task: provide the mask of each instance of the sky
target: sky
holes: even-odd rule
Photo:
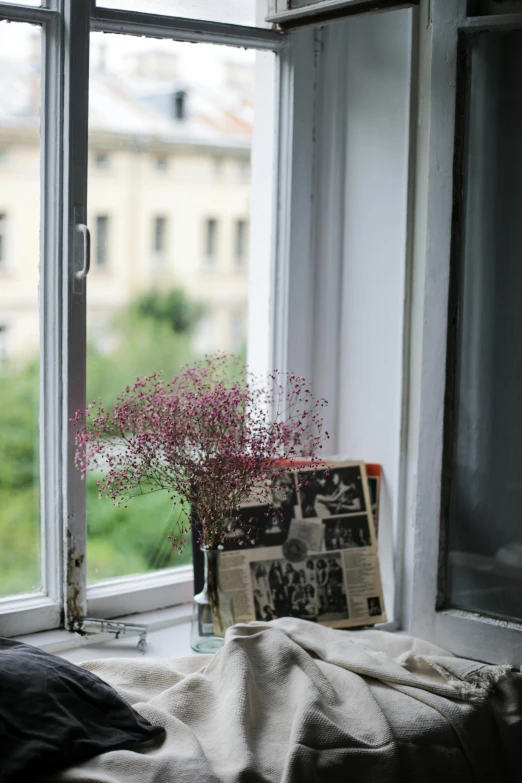
[[[137,11],[146,11],[150,13],[169,14],[173,16],[180,16],[189,18],[202,19],[246,25],[255,25],[255,0],[98,0],[97,5],[102,7],[121,8]]]
[[[203,19],[247,25],[254,24],[256,0],[96,0],[99,7],[117,8],[136,11],[170,15],[198,19]],[[38,0],[14,0],[18,5],[33,6],[39,6],[44,4]],[[9,2],[9,0],[0,0],[0,2]]]
[[[175,52],[179,55],[178,62],[178,75],[182,81],[192,82],[201,80],[208,84],[221,82],[222,78],[219,65],[224,62],[254,63],[255,52],[237,48],[203,44],[182,43],[169,40],[146,39],[132,36],[98,33],[91,33],[91,62],[97,62],[101,46],[105,51],[105,59],[109,70],[117,70],[125,67],[125,62],[129,55],[134,53],[154,50]],[[0,21],[0,59],[24,60],[30,57],[38,27],[26,24]],[[175,3],[183,3],[187,6],[193,4],[194,0],[174,0]],[[172,0],[156,0],[163,5],[172,4]],[[143,5],[144,0],[133,0],[138,5]],[[125,0],[128,5],[132,4],[132,0]],[[154,0],[149,0],[150,5],[154,5]],[[202,3],[208,0],[197,0]]]

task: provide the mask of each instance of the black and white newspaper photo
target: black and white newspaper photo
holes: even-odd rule
[[[300,617],[319,622],[348,619],[348,610],[340,552],[326,556],[311,555],[305,560],[295,563],[282,558],[257,561],[249,563],[251,588],[253,593],[255,616],[255,620],[269,620],[283,616],[291,616]]]
[[[350,549],[357,547],[366,547],[372,545],[368,517],[366,514],[355,514],[350,516],[330,517],[321,521],[324,527],[324,540],[326,550]]]
[[[370,506],[367,483],[365,487],[359,464],[344,464],[343,466],[299,471],[297,475],[300,510],[302,518],[322,518],[331,515],[337,515],[361,512],[365,512]]]
[[[297,498],[297,487],[294,474],[290,471],[278,479],[276,486],[272,486],[268,491],[270,503],[265,505],[255,504],[245,505],[240,511],[236,519],[232,522],[230,531],[223,542],[225,551],[256,547],[280,546],[286,541],[291,523],[298,511]]]
[[[344,462],[327,464],[319,469],[303,469],[288,473],[278,487],[272,489],[272,505],[244,507],[224,543],[225,550],[221,556],[222,587],[233,600],[235,622],[266,621],[285,616],[299,617],[334,627],[343,628],[370,625],[386,621],[369,489],[364,463]]]

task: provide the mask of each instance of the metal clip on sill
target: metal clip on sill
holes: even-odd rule
[[[121,636],[129,634],[139,634],[139,640],[137,646],[141,653],[145,653],[147,648],[147,630],[145,626],[114,621],[85,617],[75,618],[72,623],[72,631],[84,636],[92,634],[103,633],[112,633],[117,640]]]

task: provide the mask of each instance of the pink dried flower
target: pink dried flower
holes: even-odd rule
[[[185,367],[167,384],[159,373],[138,379],[121,394],[111,410],[105,410],[101,402],[92,402],[85,412],[79,410],[74,420],[78,425],[76,463],[84,475],[88,467],[101,470],[103,477],[98,491],[120,504],[137,495],[165,489],[174,503],[188,503],[197,521],[201,544],[215,549],[235,525],[240,507],[246,500],[271,505],[271,488],[280,485],[286,473],[307,458],[312,466],[319,464],[317,453],[321,447],[322,433],[321,409],[327,404],[324,399],[315,400],[304,378],[274,370],[263,384],[247,371],[241,359],[220,354]],[[186,542],[188,523],[180,521],[177,535],[170,538],[180,552]]]

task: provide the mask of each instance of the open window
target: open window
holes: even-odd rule
[[[419,180],[418,209],[427,217],[418,223],[416,267],[423,282],[414,298],[411,342],[414,367],[411,378],[410,421],[412,442],[410,484],[415,511],[415,535],[411,551],[414,562],[412,590],[413,631],[459,654],[495,662],[520,663],[522,607],[522,545],[516,470],[519,460],[520,414],[517,401],[522,381],[519,364],[520,308],[515,293],[518,287],[519,212],[522,194],[518,158],[522,111],[520,72],[522,15],[519,3],[453,1],[432,4],[431,30],[424,43],[431,60],[431,74],[420,72],[431,115],[419,132],[419,153],[427,163]]]
[[[24,284],[40,276],[40,355],[23,410],[33,427],[26,460],[33,508],[20,514],[29,531],[24,555],[43,576],[17,588],[6,587],[0,607],[3,634],[15,634],[70,624],[80,616],[112,617],[188,601],[193,590],[189,551],[182,564],[168,546],[169,511],[156,496],[141,510],[137,501],[132,524],[107,502],[102,508],[93,485],[83,482],[74,465],[74,429],[69,420],[88,398],[115,393],[132,376],[156,369],[159,359],[168,373],[192,353],[219,349],[244,351],[254,373],[276,366],[309,377],[317,394],[330,400],[327,428],[332,434],[332,452],[383,464],[385,477],[381,506],[380,554],[387,612],[395,626],[400,618],[402,509],[402,413],[406,274],[414,13],[408,8],[382,14],[338,15],[326,25],[309,15],[306,24],[276,28],[264,22],[264,4],[255,27],[254,3],[189,3],[178,2],[174,18],[171,3],[53,1],[44,6],[0,4],[0,32],[31,28],[11,56],[35,108],[26,121],[35,157],[36,107],[42,114],[40,263],[37,244],[30,255],[34,268]],[[1,201],[0,211],[9,216],[9,253],[16,267],[14,209]],[[180,334],[178,318],[165,318],[166,304],[191,315]],[[9,350],[15,351],[15,316],[9,318]],[[89,236],[93,234],[93,271],[89,273]],[[39,56],[42,69],[19,62]],[[14,570],[22,560],[14,557],[5,562]],[[14,140],[7,161],[19,155]],[[159,519],[157,526],[143,525],[144,519]],[[23,238],[38,237],[37,226]],[[380,230],[369,230],[368,215]]]
[[[518,341],[517,278],[518,132],[521,17],[514,2],[447,0],[415,3],[354,0],[239,2],[111,0],[49,0],[45,5],[0,3],[1,72],[0,155],[0,219],[1,455],[9,453],[10,470],[0,470],[0,537],[0,629],[5,636],[57,627],[87,614],[107,618],[188,601],[193,589],[189,550],[181,562],[169,547],[170,510],[156,496],[131,519],[100,500],[74,467],[74,430],[69,420],[91,397],[112,395],[132,377],[158,368],[171,372],[183,361],[217,349],[244,352],[254,373],[276,367],[306,376],[330,403],[326,421],[332,454],[383,465],[379,549],[389,627],[402,627],[460,653],[490,660],[516,660],[520,645],[518,495],[518,365],[508,347]],[[89,275],[89,239],[92,231],[92,271]]]
[[[248,247],[246,225],[258,239],[274,221],[269,206],[276,180],[274,137],[279,56],[287,41],[282,33],[255,26],[255,3],[189,3],[91,2],[87,0],[52,0],[43,4],[0,2],[0,153],[0,323],[2,327],[0,453],[2,462],[0,526],[0,634],[11,635],[58,627],[88,614],[107,617],[188,601],[193,586],[189,549],[181,560],[166,538],[173,525],[171,504],[156,496],[145,499],[130,517],[97,497],[96,476],[84,483],[74,465],[74,414],[89,398],[113,398],[132,379],[161,368],[168,374],[200,355],[203,324],[213,322],[206,351],[250,351],[266,371],[269,321],[256,327],[256,341],[249,346],[248,325],[256,310],[267,314],[269,286],[252,286],[250,269],[257,260],[257,280],[270,277],[271,258],[266,239]],[[212,268],[212,280],[202,275],[202,261]],[[220,177],[216,178],[215,161],[220,160]]]

